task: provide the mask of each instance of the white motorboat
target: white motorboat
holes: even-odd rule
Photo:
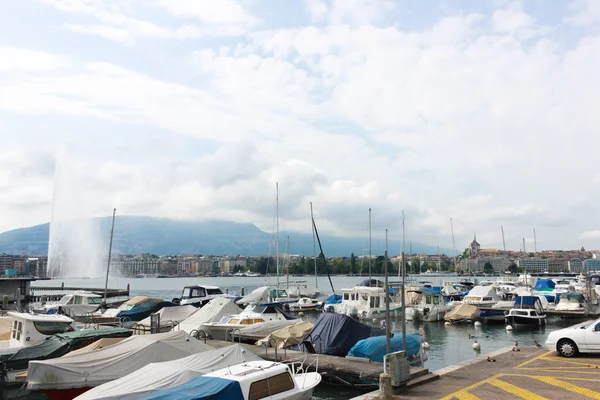
[[[297,302],[288,304],[289,310],[294,312],[305,311],[314,311],[320,308],[320,304],[317,300],[306,297],[301,297]]]
[[[516,325],[528,325],[541,326],[546,324],[546,314],[543,310],[541,301],[538,296],[520,296],[515,299],[514,307],[507,312],[505,318],[506,323],[513,326]]]
[[[248,400],[252,399],[293,400],[311,400],[314,389],[321,382],[321,375],[317,372],[310,372],[296,373],[289,365],[270,361],[252,361],[236,365],[206,374],[203,378],[206,379],[211,377],[225,379],[238,382],[242,397],[232,397],[232,399]]]
[[[555,308],[556,311],[577,311],[584,312],[586,308],[586,304],[584,296],[582,294],[573,292],[566,292],[559,295],[559,300]]]
[[[75,325],[73,319],[62,315],[52,315],[34,314],[14,312],[8,312],[7,315],[12,318],[12,322],[10,336],[9,340],[0,340],[0,356],[7,356],[15,353],[25,347],[31,347],[39,344],[43,342],[49,337],[55,334],[69,332],[77,330]]]
[[[291,324],[299,320],[286,314],[282,310],[275,306],[271,305],[259,305],[249,305],[239,314],[222,317],[219,322],[211,322],[202,324],[202,330],[209,336],[216,340],[229,340],[229,334],[248,325],[262,323],[270,321],[287,321]]]
[[[196,285],[192,286],[185,286],[179,299],[173,299],[173,302],[182,305],[192,305],[196,307],[201,307],[208,303],[211,300],[217,297],[226,296],[218,286]]]
[[[469,292],[463,299],[463,303],[474,305],[480,307],[491,307],[502,299],[499,298],[495,285],[490,286],[476,286],[472,288]]]
[[[443,320],[447,310],[447,305],[439,289],[425,289],[416,292],[421,294],[421,300],[419,304],[413,306],[407,307],[406,314],[406,319],[409,320],[432,322]]]
[[[81,316],[81,315],[98,311],[103,299],[101,295],[86,291],[76,291],[72,294],[68,294],[64,296],[57,303],[48,303],[39,308],[34,309],[34,312],[44,314],[61,313],[73,317]]]
[[[378,287],[357,286],[349,289],[342,289],[342,302],[339,304],[332,304],[327,306],[327,311],[331,311],[342,314],[368,320],[375,318],[384,318],[386,310],[385,303],[385,289]],[[390,301],[389,308],[390,315],[397,316],[403,311],[401,305]]]

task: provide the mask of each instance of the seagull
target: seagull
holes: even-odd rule
[[[512,351],[520,351],[520,349],[518,347],[518,341],[516,341],[515,340],[514,345],[512,349]]]
[[[538,340],[534,340],[534,343],[537,348],[542,348],[543,346],[536,341]]]
[[[487,358],[488,363],[489,362],[496,362],[496,361],[495,357],[494,359],[489,356]]]
[[[469,333],[468,335],[469,339],[474,339],[478,337],[474,335],[472,335]]]

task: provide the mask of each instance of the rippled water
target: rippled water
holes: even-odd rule
[[[432,371],[481,356],[486,353],[512,345],[518,339],[520,345],[527,346],[534,345],[534,339],[543,344],[549,332],[576,323],[576,321],[551,320],[546,328],[517,327],[511,332],[506,331],[503,324],[484,324],[480,327],[475,327],[471,324],[445,327],[443,322],[429,323],[414,323],[407,320],[406,327],[407,333],[418,333],[421,326],[424,331],[425,340],[431,345],[427,352],[428,360],[424,365]],[[268,284],[275,285],[275,279],[240,277],[224,277],[222,278],[144,278],[140,279],[114,278],[109,279],[109,288],[124,288],[130,283],[131,296],[142,295],[163,298],[169,300],[175,297],[179,297],[184,286],[196,284],[214,285],[228,290],[231,294],[240,292],[243,286],[247,293],[257,287]],[[60,286],[62,282],[67,287],[77,287],[98,288],[104,286],[104,281],[99,279],[59,280],[34,282],[33,286]],[[355,390],[321,385],[315,393],[315,399],[347,399],[360,393]],[[362,279],[358,277],[342,277],[337,276],[331,278],[336,290],[354,286]],[[319,277],[318,286],[322,291],[332,292],[327,277]],[[479,352],[472,350],[474,339],[469,339],[469,334],[474,335],[482,348]],[[426,277],[436,285],[442,280],[452,280],[452,277]],[[310,288],[315,286],[315,277],[299,278],[295,277],[294,280],[305,279]],[[395,320],[396,332],[401,332],[401,320]],[[316,319],[318,314],[309,314],[305,318]]]

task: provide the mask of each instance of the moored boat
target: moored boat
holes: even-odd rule
[[[307,298],[309,297],[301,297],[297,302],[293,303],[288,303],[287,307],[288,307],[290,311],[294,312],[305,311],[315,311],[320,308],[321,304],[318,300]]]
[[[515,299],[515,306],[509,310],[506,315],[505,318],[506,323],[510,325],[528,325],[541,326],[546,324],[546,314],[543,310],[541,302],[538,296],[520,296]]]

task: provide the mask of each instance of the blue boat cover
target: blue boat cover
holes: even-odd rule
[[[536,282],[536,284],[533,290],[544,291],[550,291],[554,289],[556,284],[555,283],[555,282],[549,279],[541,279]]]
[[[334,294],[329,295],[325,300],[325,304],[340,304],[342,300],[342,296],[334,293]]]
[[[384,355],[386,354],[386,336],[377,336],[361,340],[352,347],[348,354],[350,356],[368,358],[374,362],[383,362]],[[419,334],[406,334],[407,356],[419,354],[421,345]],[[402,345],[402,334],[395,334],[391,339],[391,351],[395,352],[403,350]]]
[[[434,287],[430,288],[425,288],[414,291],[417,293],[426,294],[441,294],[441,287]]]
[[[515,308],[522,308],[520,307],[529,308],[531,307],[539,300],[537,296],[517,296],[515,299],[514,304]]]
[[[560,298],[564,298],[570,300],[575,300],[581,303],[583,303],[585,299],[583,295],[579,293],[573,292],[565,292],[567,293],[563,293],[559,296],[557,296],[557,301],[561,300],[560,299]]]
[[[334,313],[323,313],[315,323],[312,330],[307,335],[305,339],[313,343],[316,353],[340,356],[345,356],[352,347],[360,340],[370,337],[373,329],[377,335],[384,333],[379,329],[374,329],[367,325],[355,320],[351,317],[345,315]]]
[[[147,395],[144,399],[161,400],[245,400],[238,381],[214,377],[198,376],[180,385],[162,390],[155,391]]]

